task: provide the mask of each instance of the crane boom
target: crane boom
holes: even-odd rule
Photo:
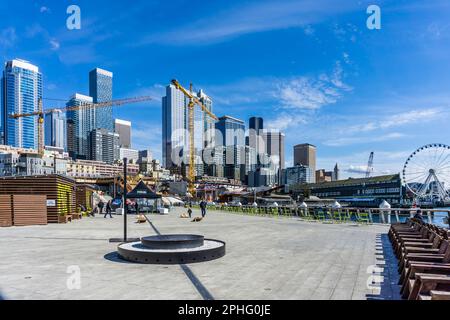
[[[37,121],[38,137],[38,153],[42,155],[44,152],[44,136],[43,132],[44,116],[53,112],[58,111],[64,112],[81,110],[88,109],[94,109],[107,107],[118,106],[135,103],[143,102],[152,100],[152,97],[146,96],[141,97],[127,98],[97,103],[83,103],[77,106],[72,106],[64,108],[52,108],[43,110],[42,103],[42,99],[39,99],[38,106],[38,111],[29,113],[15,114],[10,114],[9,117],[13,119],[18,119],[28,117],[38,117]]]
[[[147,96],[142,96],[144,97],[140,97],[121,99],[115,100],[93,104],[94,103],[83,103],[78,106],[74,106],[63,108],[53,108],[44,110],[43,111],[41,105],[38,111],[29,113],[15,114],[10,114],[9,117],[15,119],[34,116],[42,116],[57,111],[67,112],[68,111],[75,111],[83,109],[94,109],[107,107],[114,106],[120,106],[126,104],[143,102],[152,100],[152,98]],[[39,103],[42,104],[42,102]]]

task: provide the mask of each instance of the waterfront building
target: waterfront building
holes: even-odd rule
[[[67,175],[71,177],[78,178],[85,178],[114,177],[118,177],[119,175],[123,175],[123,164],[109,164],[102,161],[84,160],[77,160],[75,161],[69,161],[67,164]],[[139,172],[139,166],[136,164],[127,164],[127,171],[129,175],[137,175]]]
[[[139,151],[137,150],[126,148],[119,148],[119,161],[123,161],[124,158],[127,158],[129,164],[130,163],[134,163],[134,164],[138,163],[139,157]]]
[[[320,169],[315,172],[315,182],[318,183],[336,181],[334,180],[333,179],[334,173],[331,171],[327,171],[324,169]]]
[[[39,106],[39,102],[42,98],[43,93],[42,86],[42,76],[38,67],[24,60],[17,59],[6,62],[1,81],[1,112],[3,140],[5,144],[13,147],[38,149],[38,129],[37,122],[35,117],[27,117],[16,119],[8,117],[12,114],[30,113],[38,111]]]
[[[130,149],[131,147],[131,123],[132,122],[118,119],[115,119],[114,130],[115,133],[119,134],[119,146],[122,148]]]
[[[89,135],[92,130],[95,129],[95,110],[90,108],[81,108],[77,110],[68,111],[66,116],[67,118],[67,145],[70,156],[77,159],[88,159],[90,154],[89,149]],[[77,93],[75,93],[66,104],[67,107],[77,107],[93,103],[93,99],[94,98]]]
[[[98,161],[102,161],[108,164],[113,164],[114,162],[119,160],[119,134],[111,132],[105,129],[95,129],[90,132],[89,139],[90,160]]]
[[[17,148],[3,145],[0,148],[0,176],[4,177],[7,176],[32,176],[52,174],[60,174],[65,175],[67,172],[66,166],[68,159],[67,153],[64,153],[62,149],[58,148],[52,149],[46,148],[43,155],[39,155],[32,149]]]
[[[314,173],[312,169],[310,167],[301,165],[297,165],[297,166],[286,168],[284,171],[284,184],[286,185],[287,189],[286,191],[288,192],[290,186],[298,184],[313,183],[314,181]]]
[[[301,165],[310,167],[315,173],[316,169],[316,156],[317,150],[316,146],[309,144],[305,143],[307,144],[301,144],[294,146],[294,165]]]
[[[113,98],[113,73],[99,68],[97,68],[89,72],[89,95],[93,98],[93,102],[96,103],[111,101]],[[114,132],[114,125],[112,107],[108,107],[98,108],[94,110],[95,116],[94,129],[105,129],[110,132]]]
[[[45,139],[45,145],[60,148],[67,150],[67,133],[66,118],[64,113],[60,110],[56,110],[52,112],[45,115],[44,123],[45,133],[44,135]]]
[[[310,184],[298,184],[290,187],[290,191],[296,196],[302,196],[306,193],[310,195],[318,197],[322,199],[335,199],[342,203],[347,203],[352,206],[372,206],[377,207],[384,199],[392,205],[400,205],[404,192],[404,188],[399,174],[393,175],[379,176],[370,178],[352,179]]]

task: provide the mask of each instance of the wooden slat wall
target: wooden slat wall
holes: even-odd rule
[[[0,195],[0,227],[10,227],[13,225],[12,204],[11,202],[12,200],[10,195]]]
[[[47,225],[47,197],[44,195],[13,195],[13,213],[14,225],[18,226]]]
[[[59,219],[57,218],[62,214],[72,214],[76,212],[76,195],[75,188],[76,182],[72,179],[57,175],[49,175],[47,176],[18,177],[10,178],[12,177],[0,178],[0,195],[45,195],[47,200],[56,200],[58,206],[54,207],[47,207],[47,213],[48,223],[58,223]],[[61,200],[61,188],[68,189],[63,191],[65,194]],[[64,203],[60,203],[62,199]],[[60,198],[58,201],[58,195]]]

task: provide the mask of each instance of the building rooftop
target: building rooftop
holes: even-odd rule
[[[128,216],[128,234],[132,237],[154,235],[156,231],[165,234],[183,233],[204,235],[205,237],[225,241],[227,253],[224,257],[213,261],[196,264],[167,266],[134,264],[120,260],[116,253],[116,244],[109,243],[107,239],[122,236],[122,216],[116,216],[112,219],[97,218],[84,218],[66,225],[52,225],[37,227],[24,227],[0,228],[0,256],[7,257],[0,266],[0,294],[6,299],[207,299],[369,299],[373,297],[381,299],[394,299],[399,288],[393,284],[397,280],[390,277],[389,268],[381,269],[386,278],[379,288],[368,287],[367,284],[375,266],[388,265],[390,254],[387,250],[391,248],[385,235],[389,227],[380,225],[362,226],[300,222],[297,218],[269,218],[239,215],[209,211],[206,219],[197,224],[178,217],[186,209],[176,209],[168,215],[150,215],[153,226],[146,224],[135,224],[135,216]],[[73,291],[67,288],[70,267],[78,267],[81,273],[81,289]],[[195,209],[194,217],[201,214]]]
[[[329,182],[325,182],[310,184],[303,184],[295,186],[301,188],[305,187],[312,188],[327,188],[345,186],[357,185],[366,184],[373,184],[382,182],[395,181],[399,181],[400,177],[399,173],[394,175],[386,175],[367,178],[350,178],[345,180],[341,180]]]

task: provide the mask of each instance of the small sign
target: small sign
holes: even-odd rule
[[[47,200],[47,207],[56,207],[56,200]]]

